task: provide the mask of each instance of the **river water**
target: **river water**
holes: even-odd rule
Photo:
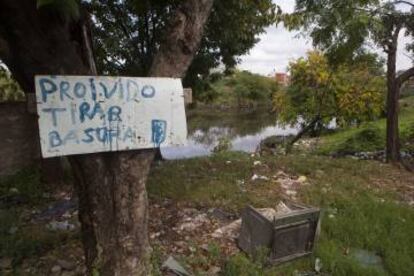
[[[187,145],[178,147],[161,149],[162,154],[165,159],[180,159],[201,156],[205,156],[211,154],[220,141],[226,140],[230,145],[231,150],[249,152],[254,152],[262,139],[275,135],[292,135],[298,132],[297,128],[288,126],[284,127],[277,123],[275,114],[270,113],[267,109],[258,109],[250,112],[233,111],[195,110],[189,111],[187,116],[188,130],[188,134]]]

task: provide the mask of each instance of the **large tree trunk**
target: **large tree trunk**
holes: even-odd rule
[[[77,190],[79,194],[79,216],[82,226],[82,239],[84,244],[88,274],[99,273],[99,275],[150,275],[150,269],[148,260],[150,251],[147,228],[147,196],[145,186],[154,150],[142,150],[114,153],[101,153],[73,156],[69,158],[74,172]],[[36,0],[15,1],[11,0],[0,0],[0,56],[26,93],[34,93],[34,74],[95,74],[90,45],[90,39],[86,36],[87,17],[82,17],[76,22],[71,22],[51,8],[36,9]],[[150,76],[171,77],[183,77],[196,52],[203,33],[203,29],[212,7],[213,0],[187,0],[177,9],[150,71]]]
[[[400,153],[399,130],[398,116],[399,90],[399,86],[396,77],[396,52],[397,46],[392,44],[387,54],[387,118],[386,141],[386,156],[387,162],[396,163],[400,161]]]

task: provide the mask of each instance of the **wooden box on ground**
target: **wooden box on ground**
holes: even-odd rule
[[[241,249],[252,256],[258,250],[265,248],[270,251],[269,262],[273,264],[284,262],[307,255],[312,253],[319,232],[320,216],[320,209],[291,203],[287,205],[291,211],[283,214],[276,214],[272,222],[251,206],[246,207],[243,211],[242,216],[242,222],[240,235],[238,240],[238,244]]]

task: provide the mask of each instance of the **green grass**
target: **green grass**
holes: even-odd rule
[[[341,130],[329,135],[323,136],[321,140],[321,144],[318,149],[317,152],[321,154],[333,154],[331,153],[370,151],[382,150],[385,148],[386,118],[375,121],[364,123],[358,127],[352,127]],[[400,108],[401,110],[399,118],[400,135],[403,149],[411,149],[414,138],[414,97],[410,96],[400,100]],[[365,131],[375,132],[375,139],[370,139],[373,137],[363,137]]]
[[[258,207],[274,207],[282,197],[279,185],[270,178],[280,170],[292,175],[304,176],[308,179],[309,185],[303,186],[298,195],[298,200],[306,204],[321,207],[323,211],[321,234],[314,255],[275,267],[264,266],[263,258],[252,260],[241,253],[227,259],[216,244],[210,244],[207,252],[196,249],[201,254],[179,258],[186,267],[206,267],[210,264],[223,264],[221,275],[293,275],[297,272],[311,272],[314,268],[315,259],[319,258],[323,265],[322,272],[332,275],[410,275],[414,269],[414,209],[401,201],[404,188],[409,189],[414,186],[412,174],[389,165],[373,161],[361,161],[345,158],[332,159],[328,157],[309,154],[298,154],[286,156],[265,156],[259,157],[237,152],[222,152],[209,157],[164,162],[153,169],[149,178],[148,189],[150,198],[170,198],[177,202],[191,203],[195,206],[206,207],[217,207],[238,213],[248,204]],[[41,196],[45,188],[39,184],[39,174],[35,171],[26,171],[0,182],[2,193],[9,194],[11,188],[16,188],[29,199],[27,204],[0,211],[0,257],[12,257],[16,266],[25,258],[35,258],[74,238],[72,234],[47,232],[42,225],[27,224],[27,212],[33,204],[42,204]],[[362,249],[374,252],[383,258],[384,271],[363,267],[347,253],[355,249]],[[250,181],[253,174],[269,176],[270,181]],[[156,251],[153,261],[155,267],[160,261],[161,252]],[[253,166],[254,161],[261,161],[261,165]],[[17,232],[11,233],[12,227],[17,227]],[[197,275],[203,275],[201,271],[193,271]]]
[[[295,155],[275,158],[271,157],[253,158],[246,154],[238,153],[222,153],[209,157],[167,162],[153,171],[149,180],[149,191],[151,197],[168,197],[178,201],[192,202],[196,205],[220,207],[238,212],[248,203],[258,207],[272,207],[276,205],[281,196],[275,183],[268,181],[254,183],[249,180],[254,173],[271,176],[281,169],[291,174],[307,176],[311,184],[302,188],[299,201],[323,208],[322,230],[320,240],[313,256],[274,268],[267,268],[256,262],[251,261],[242,254],[232,257],[224,268],[224,275],[292,275],[296,271],[312,271],[315,258],[320,258],[323,264],[323,271],[335,275],[410,275],[414,269],[414,210],[398,200],[400,196],[393,191],[393,185],[408,183],[414,185],[411,174],[397,169],[391,166],[372,161],[358,161],[350,159],[333,159],[321,156],[309,155]],[[354,249],[365,249],[376,253],[382,257],[384,262],[385,272],[363,267],[355,260],[344,253]],[[257,167],[253,166],[253,160],[260,160],[264,165]],[[239,184],[242,179],[245,183],[244,192]],[[374,183],[382,183],[381,189]]]

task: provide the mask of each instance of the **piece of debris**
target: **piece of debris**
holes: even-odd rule
[[[305,176],[301,176],[296,180],[301,183],[305,183],[307,181],[307,177]]]
[[[382,258],[374,252],[369,251],[361,249],[355,249],[351,250],[350,256],[357,261],[362,266],[368,268],[375,268],[381,271],[384,271],[384,266]]]
[[[73,216],[70,214],[76,211],[77,206],[77,202],[74,200],[62,200],[57,202],[56,202],[44,210],[34,217],[35,220],[40,221],[46,221],[50,220],[55,219],[55,220],[63,216],[67,217]]]
[[[261,165],[262,164],[261,161],[257,161],[259,160],[253,162],[254,167],[255,166]]]
[[[54,265],[51,269],[51,271],[53,274],[57,274],[61,272],[62,268],[58,265]]]
[[[293,211],[282,201],[276,206],[276,214],[280,215],[281,214],[287,214]]]
[[[320,273],[323,265],[322,264],[321,260],[319,259],[321,258],[316,258],[315,260],[315,264],[314,268],[317,273]]]
[[[302,176],[297,177],[291,176],[282,171],[278,171],[273,177],[277,183],[279,183],[280,186],[285,194],[293,200],[295,200],[299,189],[303,186],[308,184],[307,179],[307,177],[302,175]]]
[[[241,223],[241,219],[238,219],[216,230],[212,233],[212,237],[217,238],[221,238],[226,237],[232,239],[236,239],[240,231]]]
[[[162,266],[162,270],[164,270],[168,272],[174,273],[174,275],[181,276],[189,276],[191,275],[171,256],[169,256],[167,260],[164,262]]]
[[[308,255],[312,252],[319,232],[319,223],[320,209],[293,203],[281,203],[275,208],[282,213],[278,213],[275,209],[258,209],[248,206],[243,210],[242,215],[240,234],[238,240],[238,246],[245,252],[250,255],[256,255],[257,250],[268,249],[268,256],[271,263],[276,264],[295,259],[299,257]]]
[[[74,224],[72,224],[67,221],[61,221],[63,222],[57,221],[52,221],[46,225],[47,229],[51,230],[52,231],[72,231],[76,228]]]
[[[12,268],[12,259],[10,258],[4,257],[6,258],[1,258],[0,261],[0,270],[4,270]]]
[[[217,238],[222,238],[237,239],[238,236],[240,232],[241,225],[242,219],[238,219],[234,221],[222,227],[221,227],[213,232],[212,237]],[[257,209],[258,212],[265,217],[270,220],[273,220],[275,216],[277,213],[275,209],[269,208],[260,208],[262,209]]]
[[[238,180],[236,181],[238,188],[239,186],[240,191],[242,192],[246,192],[245,181],[243,180]]]
[[[208,218],[206,214],[200,214],[193,218],[187,217],[186,219],[185,217],[184,223],[181,224],[178,228],[179,230],[184,231],[192,231],[199,227],[208,222]]]
[[[264,180],[266,181],[270,179],[268,177],[255,174],[254,174],[251,179],[252,181],[259,180]]]

